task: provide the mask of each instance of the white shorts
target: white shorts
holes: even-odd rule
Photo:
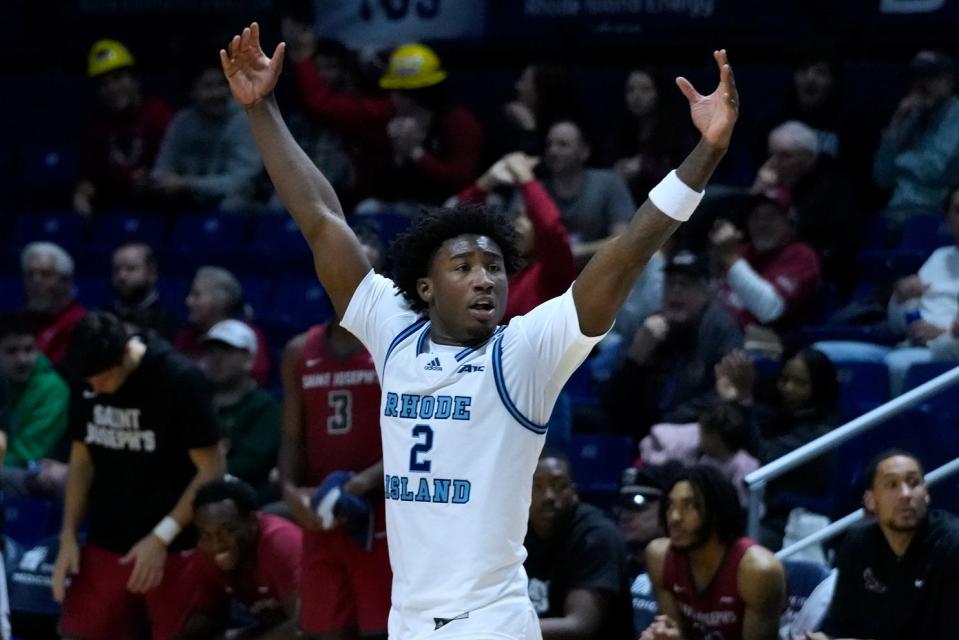
[[[424,621],[407,623],[395,610],[391,611],[389,619],[389,640],[541,640],[542,636],[538,618],[529,600],[525,598],[522,602],[515,601],[499,602],[477,610],[463,613],[437,629],[434,622]]]

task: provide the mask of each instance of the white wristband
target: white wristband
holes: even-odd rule
[[[180,532],[182,528],[176,520],[170,516],[166,516],[157,524],[152,533],[167,545],[173,541]]]
[[[705,191],[698,192],[688,186],[677,176],[674,169],[655,187],[648,193],[648,198],[661,212],[670,217],[681,222],[688,220],[704,196]]]

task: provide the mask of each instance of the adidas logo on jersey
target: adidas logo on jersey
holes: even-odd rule
[[[443,371],[440,361],[438,357],[431,360],[424,368],[424,370],[431,371]]]
[[[461,366],[457,371],[457,373],[461,373],[480,372],[484,371],[485,367],[481,365],[475,365],[467,364]]]

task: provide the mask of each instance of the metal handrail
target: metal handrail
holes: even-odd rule
[[[773,479],[836,447],[843,442],[870,429],[949,386],[959,382],[959,367],[956,367],[924,383],[909,391],[783,456],[747,475],[745,481],[748,486],[749,498],[747,529],[750,537],[756,538],[759,534],[760,516],[764,491],[769,480]]]
[[[785,558],[809,546],[832,538],[867,517],[864,509],[860,508],[810,535],[778,551],[775,555],[781,559]],[[925,479],[926,486],[930,486],[954,473],[959,472],[959,458],[957,458],[926,474]]]

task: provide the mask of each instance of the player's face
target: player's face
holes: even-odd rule
[[[212,560],[221,571],[228,573],[249,565],[254,548],[257,530],[254,518],[241,518],[233,502],[229,499],[204,505],[196,511],[194,522],[198,533],[197,547]]]
[[[111,394],[116,392],[124,383],[128,375],[128,371],[121,365],[118,365],[89,377],[85,380],[92,390],[98,394]]]
[[[15,384],[24,384],[28,382],[36,362],[38,354],[33,335],[27,334],[19,334],[13,333],[0,340],[0,377],[10,383]]]
[[[927,514],[929,498],[922,471],[917,461],[910,457],[897,455],[888,458],[879,464],[872,488],[865,493],[864,500],[867,510],[873,513],[881,527],[898,532],[914,531]]]
[[[530,522],[537,535],[543,538],[550,538],[558,528],[568,521],[578,501],[578,496],[566,462],[555,458],[543,458],[539,462],[534,473],[530,513]]]
[[[48,255],[36,254],[29,257],[24,267],[23,276],[28,308],[33,311],[46,312],[53,312],[52,306],[69,295],[72,279],[56,270],[54,257]]]
[[[418,280],[418,290],[421,297],[428,305],[430,318],[432,322],[431,337],[438,342],[452,344],[470,344],[486,339],[494,330],[505,312],[508,287],[503,255],[498,245],[488,237],[469,234],[455,237],[443,242],[433,259],[428,277]]]
[[[792,226],[785,214],[777,209],[775,205],[762,203],[756,206],[749,214],[748,223],[749,236],[754,249],[759,253],[763,253],[775,250],[788,243],[792,235]]]
[[[658,99],[658,92],[652,77],[644,71],[633,71],[628,76],[625,89],[625,101],[630,112],[637,117],[644,117],[650,114],[656,106]]]
[[[957,245],[959,245],[959,189],[952,194],[947,212],[946,221],[948,227]]]
[[[668,505],[666,515],[666,523],[671,545],[679,550],[688,550],[697,548],[705,542],[704,523],[701,511],[702,507],[691,484],[684,480],[675,484],[668,496]]]
[[[797,356],[788,361],[784,367],[777,382],[777,388],[783,403],[784,407],[792,411],[796,411],[806,408],[812,400],[813,384],[810,371],[801,357]]]
[[[148,266],[145,253],[142,248],[132,246],[123,248],[113,254],[112,283],[114,291],[120,300],[132,303],[143,299],[152,289],[156,282],[156,272]]]

